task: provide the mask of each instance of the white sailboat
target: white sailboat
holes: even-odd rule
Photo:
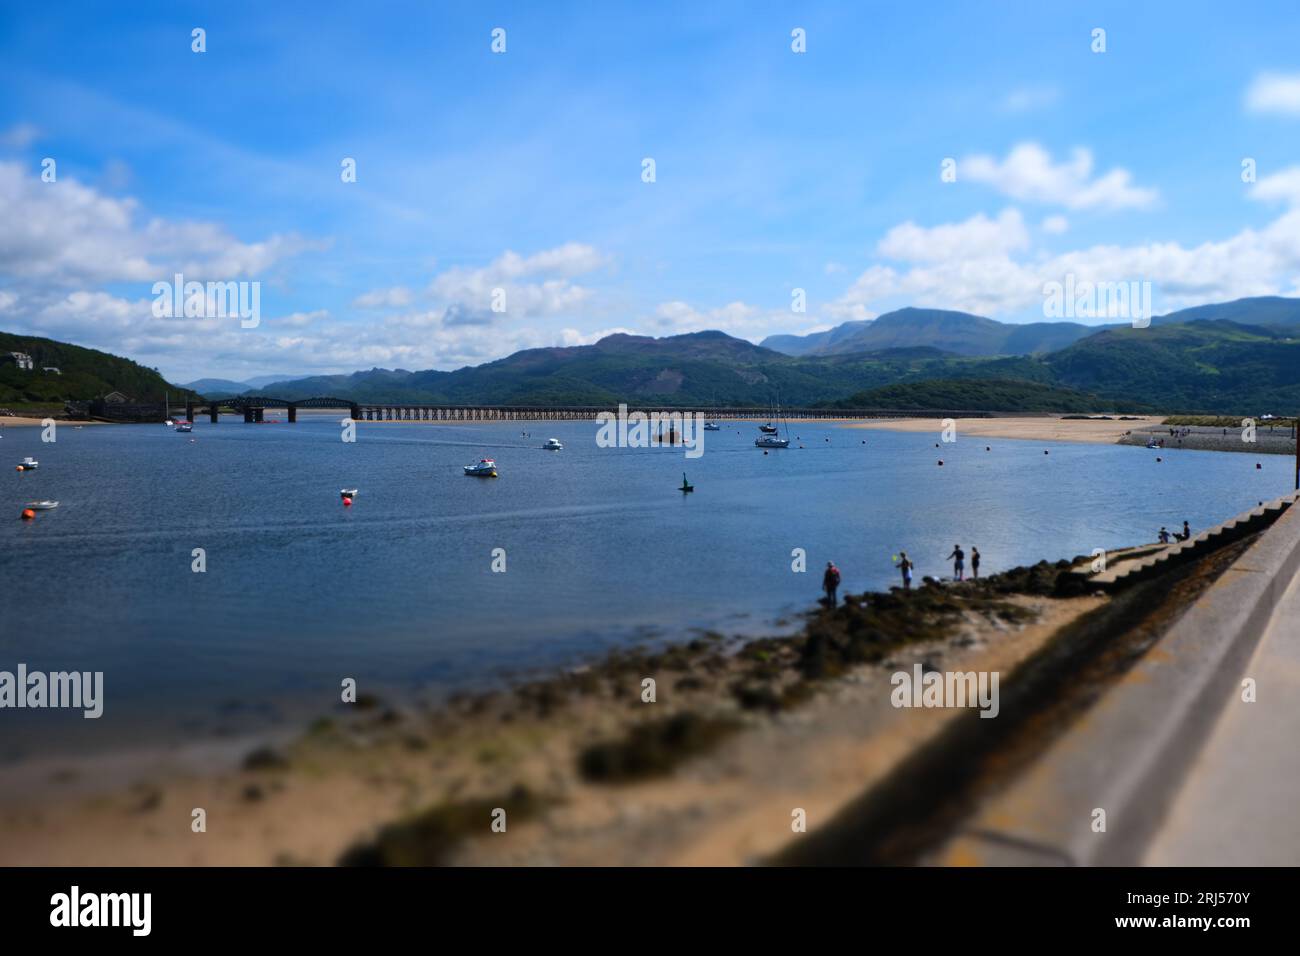
[[[781,449],[788,448],[790,439],[778,437],[777,426],[770,423],[766,425],[760,425],[760,431],[764,433],[755,440],[756,447],[767,449],[772,448]],[[780,422],[780,409],[778,396],[775,419]]]

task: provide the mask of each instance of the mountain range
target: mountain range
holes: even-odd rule
[[[1088,326],[1067,322],[1008,324],[968,313],[910,308],[805,336],[772,336],[759,345],[714,330],[657,338],[619,333],[585,346],[528,349],[482,365],[447,371],[373,368],[355,373],[274,380],[199,379],[188,386],[212,399],[242,394],[294,399],[325,395],[362,402],[484,404],[765,406],[775,402],[805,406],[1026,411],[1147,411],[1257,415],[1300,409],[1300,299],[1265,297],[1199,306],[1155,318],[1147,329],[1128,325]],[[0,364],[0,402],[92,398],[114,388],[146,400],[158,400],[162,389],[180,392],[154,371],[103,353],[30,337],[2,336],[0,350],[30,351],[40,365],[60,363],[74,375],[37,375]]]
[[[587,346],[529,349],[483,365],[450,371],[372,370],[271,383],[253,393],[288,398],[328,395],[374,402],[561,404],[767,405],[778,399],[788,405],[839,405],[843,407],[959,407],[967,409],[1069,411],[1089,410],[1256,413],[1300,406],[1300,299],[1262,297],[1200,306],[1156,317],[1147,329],[1123,325],[1091,326],[1067,322],[1010,324],[963,312],[909,308],[806,336],[772,336],[758,346],[715,330],[659,338],[615,333]]]

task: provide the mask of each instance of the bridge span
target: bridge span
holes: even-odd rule
[[[242,415],[246,423],[263,422],[266,409],[286,409],[288,422],[296,422],[298,409],[343,409],[354,421],[511,421],[592,420],[602,413],[617,413],[616,407],[606,405],[548,406],[468,404],[378,403],[326,397],[290,400],[271,397],[250,397],[185,403],[186,418],[193,421],[196,414],[207,415],[212,423],[217,423],[222,410]],[[927,409],[837,409],[796,407],[781,409],[781,417],[798,420],[862,419],[911,417],[932,418],[993,417],[988,411]],[[763,407],[721,407],[653,405],[628,405],[629,410],[653,414],[701,414],[710,419],[772,420],[772,409]]]

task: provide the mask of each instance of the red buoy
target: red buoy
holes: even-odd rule
[[[343,497],[342,502],[345,507],[350,507],[353,503],[352,497]]]
[[[35,515],[35,511],[31,509],[24,509],[21,514],[22,519],[27,520],[34,519]]]

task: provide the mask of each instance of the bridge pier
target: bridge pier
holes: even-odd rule
[[[192,422],[194,419],[194,414],[195,406],[193,402],[186,401],[186,420]]]
[[[254,410],[250,407],[245,407],[243,410],[245,423],[253,423],[254,419],[253,416]]]
[[[210,406],[209,411],[210,422],[213,424],[217,424],[219,420],[219,412],[218,405],[215,403]]]
[[[296,417],[297,407],[294,405],[289,405],[287,411],[287,419],[289,423],[296,423]]]

